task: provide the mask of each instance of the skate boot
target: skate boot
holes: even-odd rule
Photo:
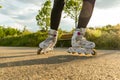
[[[95,55],[96,53],[94,49],[95,47],[95,43],[93,42],[87,41],[85,37],[84,38],[85,32],[85,28],[79,28],[81,29],[76,29],[73,34],[71,42],[72,47],[69,48],[67,52],[71,53],[75,53],[82,54],[80,53],[86,54],[90,54]]]
[[[57,41],[57,36],[58,32],[56,30],[52,30],[52,29],[47,33],[49,34],[47,39],[40,43],[39,46],[39,50],[38,48],[37,54],[42,54],[47,53],[51,51],[53,51],[53,47],[54,47]]]

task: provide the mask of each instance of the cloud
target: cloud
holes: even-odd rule
[[[19,29],[24,28],[20,26],[25,26],[26,24],[27,28],[28,29],[29,29],[33,31],[37,30],[39,28],[36,23],[35,17],[38,13],[38,9],[39,10],[41,6],[46,0],[14,0],[10,2],[10,0],[1,0],[0,3],[0,5],[4,6],[2,7],[4,8],[0,9],[0,18],[3,18],[1,19],[0,20],[0,25],[2,24],[15,25],[16,28],[20,28],[19,27],[21,28]],[[95,6],[98,10],[98,8],[100,9],[104,9],[104,10],[115,7],[120,5],[120,0],[96,0],[96,6]],[[69,24],[65,24],[69,22],[66,21],[68,21],[72,23],[70,24],[74,26],[74,22],[72,21],[67,20],[69,19],[64,19],[61,21],[61,25],[60,26],[64,28],[62,29],[65,29],[70,28]],[[53,3],[54,0],[52,0]],[[66,27],[67,26],[69,27]]]
[[[96,8],[105,9],[112,8],[120,5],[120,0],[96,0]]]
[[[39,6],[44,2],[46,1],[44,0],[15,0],[24,4],[34,4]]]
[[[4,22],[1,18],[0,22],[0,26],[1,24],[14,25],[15,23],[16,28],[19,25],[24,26],[25,25],[29,27],[29,29],[32,29],[34,31],[39,28],[36,27],[38,27],[36,23],[35,16],[37,15],[38,11],[39,10],[41,5],[36,5],[37,3],[42,4],[42,1],[45,1],[43,0],[15,0],[11,2],[8,1],[10,0],[4,0],[0,2],[2,3],[1,4],[3,7],[0,11],[1,16],[5,18],[5,17],[9,18],[9,21],[7,19],[5,20],[4,18]],[[11,22],[12,20],[12,23],[9,23]],[[33,28],[34,25],[34,30]],[[18,24],[17,26],[16,25],[17,24]]]

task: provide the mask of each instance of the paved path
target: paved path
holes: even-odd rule
[[[43,55],[36,55],[36,52],[37,48],[19,47],[0,47],[0,80],[120,80],[120,51],[118,50],[97,50],[98,54],[97,56],[92,56],[88,55],[88,56],[73,54],[75,55],[69,54],[67,53],[65,48],[56,48],[54,52],[55,53],[50,53]]]

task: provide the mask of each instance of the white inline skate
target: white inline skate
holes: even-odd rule
[[[48,38],[39,44],[39,48],[37,52],[38,55],[41,54],[47,53],[53,51],[53,49],[57,41],[57,36],[58,32],[55,30],[51,30],[53,29],[49,30],[48,34]]]
[[[95,46],[95,43],[93,42],[87,41],[85,37],[84,37],[86,30],[85,32],[85,28],[79,28],[81,29],[76,29],[73,34],[71,42],[72,47],[71,47],[66,51],[70,53],[75,53],[82,54],[80,53],[85,54],[90,54],[95,55],[96,53],[95,48],[94,50]]]

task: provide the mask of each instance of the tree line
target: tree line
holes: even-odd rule
[[[116,25],[113,25],[115,26],[109,25],[105,25],[107,26],[92,28],[94,27],[88,27],[86,33],[85,37],[89,40],[95,42],[97,50],[98,49],[120,49],[120,24]],[[0,42],[3,42],[1,43],[0,44],[0,46],[23,46],[32,47],[36,46],[37,47],[39,43],[46,39],[48,33],[44,31],[39,31],[32,33],[34,32],[30,32],[26,29],[25,29],[21,31],[17,30],[13,28],[2,28],[3,29],[5,33],[3,34],[5,34],[3,38],[0,38]],[[71,36],[72,37],[71,33],[72,34],[74,29],[69,32],[61,30],[62,29],[59,29],[58,40],[56,46],[57,47],[61,47],[61,43],[65,42],[64,43],[62,46],[63,47],[70,47],[71,45],[71,40],[68,41],[64,40],[66,41],[61,41],[61,36],[64,34],[70,34]],[[2,34],[2,30],[1,32],[0,30],[0,35]],[[0,29],[1,30],[1,27]]]
[[[4,26],[0,26],[0,38],[11,37],[22,35],[24,35],[32,33],[32,32],[26,29],[26,28],[25,26],[23,30],[19,30],[11,27],[11,26],[6,27]]]

